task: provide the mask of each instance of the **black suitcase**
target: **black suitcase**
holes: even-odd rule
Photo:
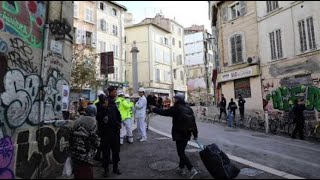
[[[200,156],[204,165],[214,179],[234,179],[239,174],[240,170],[240,169],[230,162],[230,160],[226,154],[221,150],[219,148],[216,144],[212,143],[214,144],[209,145],[204,148],[197,142],[200,147],[203,151],[200,151]]]

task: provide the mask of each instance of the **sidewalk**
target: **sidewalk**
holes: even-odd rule
[[[121,148],[119,168],[123,174],[118,176],[111,173],[109,179],[176,179],[180,179],[189,178],[181,176],[176,173],[176,169],[178,166],[178,157],[176,151],[175,143],[170,139],[161,135],[159,135],[149,130],[148,135],[148,142],[138,142],[136,141],[132,144],[125,143]],[[187,148],[187,155],[195,167],[200,173],[200,174],[194,178],[200,179],[212,179],[212,178],[205,168],[201,160],[197,149],[193,147],[188,145]],[[279,179],[279,177],[270,174],[264,173],[259,175],[251,177],[241,174],[240,173],[236,179]],[[94,168],[95,178],[103,178],[103,169],[100,165]],[[236,162],[232,162],[241,169],[249,167],[243,165]],[[134,132],[135,137],[137,137],[137,129]],[[110,165],[111,170],[113,165]]]

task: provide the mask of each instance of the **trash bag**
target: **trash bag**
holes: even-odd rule
[[[73,174],[72,173],[73,170],[71,157],[68,157],[65,162],[62,175],[65,176],[69,177]]]

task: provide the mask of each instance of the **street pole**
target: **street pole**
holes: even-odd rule
[[[137,53],[139,53],[139,51],[136,45],[136,41],[133,41],[133,45],[131,49],[130,53],[132,53],[132,71],[133,83],[132,81],[133,85],[133,93],[132,97],[137,97],[137,98],[139,97],[138,92],[139,85],[138,84],[138,68],[137,57]]]

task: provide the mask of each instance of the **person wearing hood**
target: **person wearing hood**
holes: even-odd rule
[[[167,116],[172,117],[172,124],[173,124],[171,132],[173,141],[176,141],[177,152],[180,159],[179,168],[179,173],[183,175],[185,172],[184,167],[186,166],[190,173],[190,180],[199,173],[193,166],[188,158],[185,153],[185,149],[187,144],[193,134],[194,139],[196,140],[198,136],[198,132],[194,114],[193,110],[187,104],[185,101],[185,96],[182,94],[178,94],[174,96],[174,105],[168,109],[162,110],[159,108],[152,108],[152,112],[153,112],[162,116]]]

